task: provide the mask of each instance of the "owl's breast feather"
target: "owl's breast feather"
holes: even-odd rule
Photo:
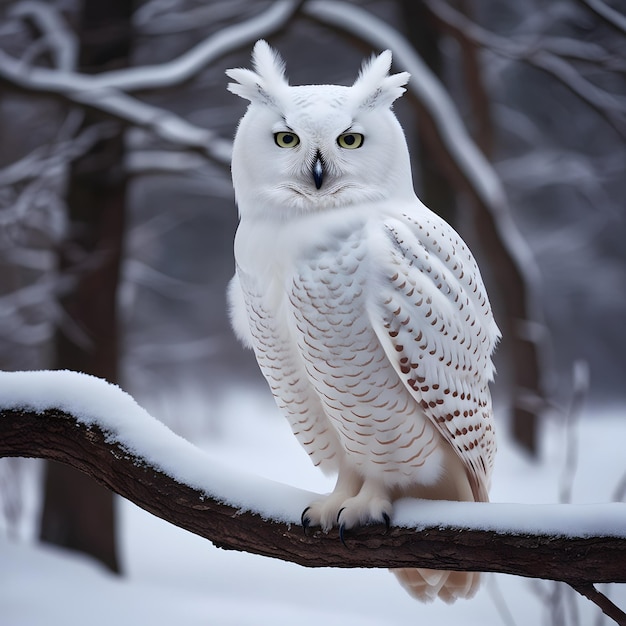
[[[269,310],[275,310],[281,306],[286,296],[286,291],[303,261],[316,255],[318,251],[337,244],[355,232],[362,230],[368,221],[381,221],[380,205],[372,205],[358,208],[347,208],[295,217],[289,220],[257,219],[242,219],[236,233],[234,249],[238,271],[254,282],[256,291],[264,294],[264,299]]]

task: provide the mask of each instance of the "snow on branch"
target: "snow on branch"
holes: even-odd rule
[[[60,96],[72,102],[98,110],[139,127],[146,128],[163,139],[198,151],[220,164],[229,164],[232,146],[231,142],[220,138],[211,130],[194,125],[173,113],[164,109],[150,105],[124,93],[108,87],[94,89],[90,76],[71,72],[63,72],[42,67],[26,67],[19,61],[0,50],[0,79],[22,89],[33,92]]]
[[[402,500],[397,503],[391,530],[372,525],[350,532],[343,546],[336,532],[304,531],[299,521],[301,511],[317,495],[258,477],[223,469],[206,454],[165,427],[135,403],[129,395],[102,380],[74,372],[58,371],[52,372],[0,372],[0,456],[38,457],[60,461],[82,470],[107,487],[155,515],[227,549],[242,550],[314,567],[426,567],[438,569],[489,571],[564,581],[589,596],[595,595],[594,582],[626,582],[626,505],[620,503],[585,505],[527,505]]]
[[[209,129],[199,127],[164,109],[150,105],[125,92],[170,87],[187,81],[217,58],[257,39],[271,34],[282,28],[302,4],[294,0],[282,0],[273,4],[265,11],[247,20],[219,31],[173,61],[153,66],[136,67],[90,75],[72,71],[67,60],[59,59],[59,67],[54,69],[32,65],[29,58],[16,59],[0,50],[0,80],[27,91],[55,95],[77,104],[98,110],[141,128],[149,130],[162,139],[185,148],[194,150],[222,165],[229,165],[233,142],[221,138]],[[51,9],[42,8],[41,2],[29,1],[22,4],[18,15],[35,19],[48,38],[51,23],[58,18]],[[61,55],[62,45],[54,41],[54,48]]]
[[[43,176],[57,175],[60,168],[66,165],[72,160],[84,154],[98,142],[104,138],[112,135],[114,129],[106,123],[91,125],[72,138],[60,138],[47,145],[39,146],[22,158],[9,164],[0,170],[0,187],[13,185]]]
[[[598,15],[607,23],[623,33],[626,34],[626,16],[607,4],[602,0],[579,0]]]
[[[172,0],[147,0],[136,9],[133,15],[133,28],[140,34],[146,36],[160,36],[166,34],[185,33],[210,25],[214,28],[220,25],[232,23],[236,19],[240,20],[247,14],[255,13],[259,7],[247,0],[231,0],[224,2],[201,3],[194,6],[186,6],[184,11],[172,11]]]
[[[54,6],[39,0],[23,0],[9,8],[9,16],[31,21],[37,30],[43,35],[31,45],[22,59],[22,62],[32,63],[37,56],[46,53],[50,54],[57,69],[65,71],[74,71],[78,55],[78,38],[68,27],[59,10]]]
[[[268,36],[283,28],[302,3],[295,0],[281,0],[271,4],[267,10],[253,16],[249,19],[223,29],[202,41],[188,51],[169,62],[102,72],[94,75],[76,74],[66,69],[62,72],[46,72],[44,67],[35,68],[21,61],[22,69],[30,75],[31,81],[40,84],[43,89],[47,88],[58,92],[69,93],[79,85],[81,89],[97,92],[111,90],[127,92],[160,89],[178,85],[192,78],[218,58],[246,45],[250,45],[260,38]],[[27,5],[39,5],[43,3],[29,1]]]
[[[270,36],[285,26],[302,3],[295,0],[280,0],[271,4],[267,10],[253,16],[249,19],[221,29],[172,61],[151,66],[144,66],[104,72],[90,78],[93,88],[110,88],[126,91],[135,91],[167,88],[178,85],[190,79],[217,59],[237,49],[254,43],[257,39]]]

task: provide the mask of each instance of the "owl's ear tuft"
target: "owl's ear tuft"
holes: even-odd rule
[[[226,71],[227,76],[237,82],[229,83],[228,90],[235,94],[252,102],[258,102],[272,106],[277,107],[282,91],[289,86],[285,74],[285,64],[281,57],[263,40],[258,40],[254,47],[252,55],[253,66],[255,71],[241,68],[230,69]]]
[[[253,51],[252,56],[254,67],[258,75],[271,84],[282,85],[288,85],[285,75],[285,63],[278,53],[270,47],[266,41],[261,39],[256,42]]]
[[[404,86],[408,82],[410,75],[406,72],[389,75],[392,58],[391,50],[386,50],[377,56],[373,56],[370,60],[364,62],[359,75],[353,86],[355,101],[360,109],[371,109],[381,107],[388,107],[405,92]]]

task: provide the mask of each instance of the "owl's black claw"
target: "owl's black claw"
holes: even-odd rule
[[[338,511],[337,516],[337,520],[336,520],[339,527],[339,537],[343,545],[347,548],[347,545],[345,541],[345,523],[340,523],[340,517],[342,512],[344,511],[345,507],[343,507]]]
[[[310,507],[306,507],[302,513],[301,518],[301,522],[303,529],[304,534],[306,535],[308,529],[311,523],[311,522],[310,518],[306,515],[308,510],[310,509]]]
[[[339,525],[339,537],[341,542],[344,546],[344,547],[348,548],[348,547],[345,540],[345,524],[343,523]]]
[[[339,537],[343,545],[347,548],[347,545],[345,541],[345,523],[341,522],[340,524],[340,520],[341,514],[345,508],[346,507],[343,507],[338,511],[337,516],[337,521],[336,519],[339,529]]]
[[[338,512],[337,514],[336,521],[339,525],[339,519],[344,509],[345,511],[345,507],[342,507]]]
[[[387,533],[390,529],[390,519],[389,515],[385,512],[383,512],[382,515],[385,524],[386,530]]]

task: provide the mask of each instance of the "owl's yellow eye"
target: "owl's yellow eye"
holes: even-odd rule
[[[362,146],[364,141],[364,136],[359,133],[344,133],[339,136],[337,140],[338,145],[343,148],[348,149],[356,149]]]
[[[278,132],[274,134],[275,144],[282,148],[292,148],[298,145],[300,141],[298,136],[294,133],[290,132]]]

